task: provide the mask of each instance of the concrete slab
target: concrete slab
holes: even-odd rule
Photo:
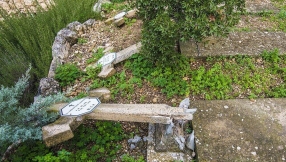
[[[198,158],[200,162],[209,161],[249,161],[270,162],[268,161],[283,162],[286,158],[286,98],[282,98],[278,99],[258,99],[254,101],[246,99],[227,100],[205,101],[195,101],[191,103],[191,107],[195,107],[199,109],[194,115],[193,124],[196,134],[197,152]]]

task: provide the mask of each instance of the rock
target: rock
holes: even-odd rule
[[[179,107],[182,108],[188,109],[190,104],[190,102],[189,98],[185,98],[182,102],[181,100]]]
[[[109,25],[113,23],[114,22],[114,18],[110,18],[104,21],[106,25]]]
[[[39,91],[38,93],[42,96],[44,97],[47,96],[58,93],[59,91],[60,93],[60,87],[58,82],[53,78],[50,78],[46,77],[48,78],[43,78],[40,80]]]
[[[134,138],[129,139],[128,142],[129,143],[137,144],[138,142],[142,141],[142,138],[139,136],[135,135]]]
[[[192,132],[188,137],[186,142],[186,146],[190,149],[194,151],[195,147],[195,142],[194,129]]]
[[[157,103],[158,98],[157,100],[157,98],[153,98],[153,101],[152,99],[153,103]]]
[[[132,150],[136,148],[137,147],[133,144],[130,145],[130,150]]]
[[[102,3],[98,2],[94,4],[96,5],[93,6],[93,11],[97,13],[100,13],[101,11],[101,7]]]
[[[175,139],[181,151],[183,151],[185,147],[185,139],[181,136],[177,136],[179,137],[175,137]]]
[[[110,64],[108,65],[103,66],[101,71],[98,75],[98,77],[105,78],[107,78],[114,75],[116,72],[116,70],[112,67],[114,66]]]
[[[112,23],[116,26],[119,27],[125,23],[125,22],[124,18],[121,18],[116,20]]]
[[[164,134],[168,135],[172,135],[173,134],[173,130],[174,124],[173,122],[170,124],[166,125],[166,133]]]
[[[88,28],[88,27],[92,27],[95,23],[96,25],[96,20],[94,19],[90,19],[86,21],[83,23],[84,26]]]
[[[125,16],[127,18],[132,18],[136,17],[136,12],[138,12],[134,9],[129,11],[128,11]]]
[[[89,96],[92,97],[97,97],[101,99],[99,100],[103,100],[107,101],[110,100],[111,96],[111,92],[106,88],[96,88],[98,89],[90,90],[89,92]]]
[[[93,11],[97,13],[100,13],[101,12],[101,8],[102,4],[107,3],[112,3],[108,0],[98,0],[97,4],[96,2],[95,5],[93,7]]]

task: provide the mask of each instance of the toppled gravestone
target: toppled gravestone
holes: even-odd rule
[[[114,68],[114,64],[116,64],[125,60],[132,56],[133,54],[138,53],[141,47],[141,42],[138,43],[133,45],[123,50],[116,53],[116,57],[114,61],[109,64],[103,66],[101,71],[98,75],[98,77],[105,78],[109,77],[115,74],[116,72],[116,70]]]

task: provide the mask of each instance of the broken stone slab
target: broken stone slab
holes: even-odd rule
[[[114,121],[120,121],[139,122],[154,123],[171,124],[174,119],[192,120],[193,116],[192,114],[184,113],[183,109],[162,104],[133,104],[135,105],[129,104],[100,104],[93,112],[79,117],[61,117],[53,123],[47,125],[42,128],[43,134],[43,139],[47,146],[52,146],[69,139],[73,137],[72,131],[78,127],[85,119],[107,120]],[[50,111],[58,111],[64,106],[68,103],[62,103],[51,106]]]
[[[125,16],[127,18],[132,18],[136,17],[136,14],[137,10],[135,9],[128,11]]]
[[[162,142],[162,138],[158,138],[158,135],[164,135],[164,132],[159,132],[163,129],[164,131],[164,125],[162,125],[156,128],[156,125],[160,125],[161,124],[157,124],[149,123],[148,140],[149,138],[148,142],[147,151],[147,161],[153,162],[157,161],[158,162],[163,162],[178,161],[182,161],[186,162],[194,160],[194,159],[191,154],[191,152],[185,151],[180,151],[182,150],[177,147],[179,147],[176,141],[174,139],[169,138],[173,136],[170,135],[168,139],[166,138]],[[167,141],[170,140],[171,139],[171,141]],[[159,149],[160,151],[157,150]]]
[[[70,139],[74,137],[74,135],[72,131],[77,128],[81,123],[82,125],[83,120],[77,120],[77,117],[61,117],[53,123],[43,127],[42,126],[43,140],[48,147],[53,146],[62,142]]]
[[[122,26],[125,22],[125,19],[124,18],[120,18],[116,20],[113,22],[114,25],[118,27]]]
[[[280,53],[286,53],[286,46],[283,44],[286,44],[286,33],[282,32],[271,32],[253,31],[251,32],[231,32],[226,38],[222,38],[210,37],[206,39],[201,43],[198,43],[199,50],[200,52],[199,56],[210,56],[231,55],[235,55],[239,54],[259,56],[264,50],[270,51],[275,48],[279,49]],[[192,40],[186,42],[181,42],[180,45],[182,54],[189,56],[198,56],[197,48],[196,43]]]
[[[98,77],[105,78],[107,78],[114,75],[116,72],[116,71],[113,66],[112,64],[108,64],[108,65],[103,66],[101,71],[98,75]]]
[[[109,101],[111,97],[111,93],[110,90],[104,87],[103,88],[99,88],[92,90],[89,91],[88,95],[91,97],[96,97],[100,99],[102,101]]]
[[[141,46],[141,42],[138,43],[133,45],[121,51],[117,52],[117,56],[113,63],[114,64],[116,64],[125,60],[132,56],[134,54],[139,52],[142,45]]]
[[[103,66],[101,71],[98,75],[98,77],[106,78],[111,76],[115,74],[116,72],[116,71],[113,66],[113,64],[116,64],[127,59],[133,55],[133,54],[138,53],[141,47],[141,42],[138,43],[133,45],[123,50],[116,53],[116,57],[114,61],[111,63],[107,65]],[[91,66],[88,67],[92,67],[92,64]],[[94,65],[93,67],[95,67]]]

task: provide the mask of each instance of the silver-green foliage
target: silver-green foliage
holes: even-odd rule
[[[54,121],[57,117],[57,113],[47,113],[47,107],[52,104],[56,102],[66,100],[63,94],[59,94],[42,98],[38,98],[36,102],[32,103],[29,108],[23,108],[19,106],[19,100],[22,95],[28,84],[29,76],[30,67],[26,72],[27,73],[21,77],[18,81],[13,87],[7,87],[1,86],[0,91],[0,114],[1,112],[0,121],[0,145],[5,142],[14,142],[19,140],[24,141],[28,139],[42,139],[41,127],[45,125],[50,122]]]

